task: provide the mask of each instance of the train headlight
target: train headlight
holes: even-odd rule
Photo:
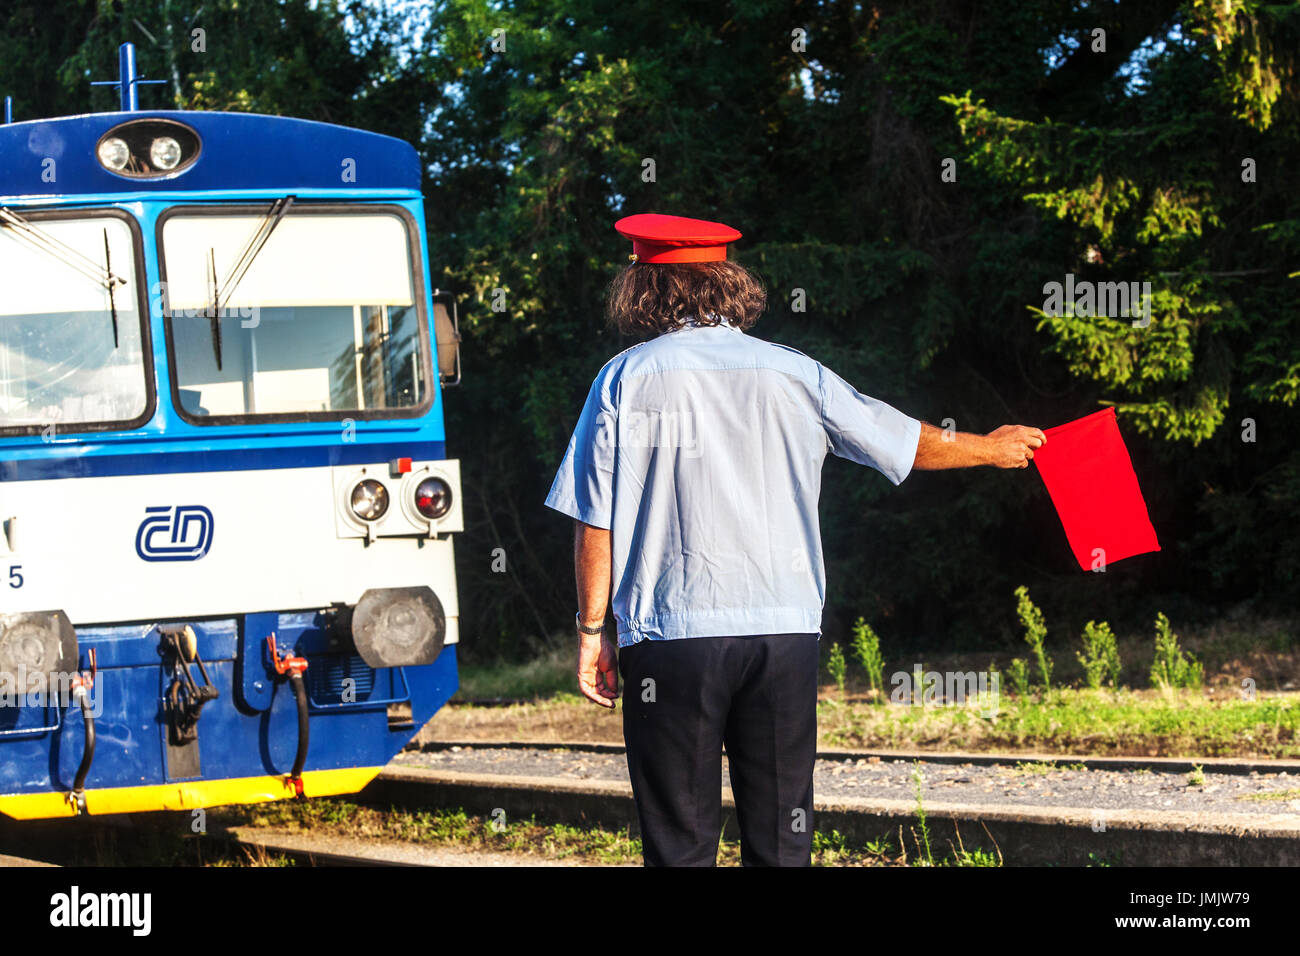
[[[135,179],[152,179],[176,177],[197,162],[203,147],[197,131],[185,124],[172,120],[145,117],[120,123],[105,131],[98,142],[95,152],[102,167],[115,175]]]
[[[389,504],[389,495],[385,486],[379,481],[372,479],[364,479],[355,486],[351,494],[351,506],[354,514],[363,521],[371,522],[379,519],[387,512]]]
[[[420,482],[415,491],[414,501],[416,508],[423,517],[433,520],[443,517],[450,510],[452,502],[452,491],[450,485],[441,478],[429,477]]]
[[[446,637],[446,620],[443,607],[430,587],[417,587],[373,589],[365,591],[352,613],[351,633],[359,655],[371,668],[426,665],[433,662],[441,651]]]
[[[183,151],[176,139],[170,136],[163,136],[153,139],[150,148],[150,159],[156,169],[168,171],[175,169],[183,157]]]
[[[98,147],[97,152],[100,162],[106,167],[115,171],[119,171],[125,168],[130,158],[130,149],[123,139],[116,137],[110,137],[103,140]]]

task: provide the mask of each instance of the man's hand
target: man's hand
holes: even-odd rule
[[[1019,425],[1004,425],[985,436],[990,464],[1003,469],[1027,468],[1030,459],[1034,458],[1034,450],[1046,443],[1046,436],[1039,428]]]
[[[605,619],[611,586],[612,561],[610,531],[575,520],[574,548],[578,603],[578,620],[593,629]],[[587,634],[575,628],[581,641],[577,674],[580,692],[588,699],[610,709],[618,695],[617,653],[614,645],[604,634]]]
[[[619,695],[618,685],[617,653],[613,644],[604,634],[592,635],[580,633],[580,647],[577,673],[579,688],[582,694],[590,700],[604,707],[612,708]]]

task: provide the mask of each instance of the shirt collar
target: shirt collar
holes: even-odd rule
[[[701,325],[696,317],[691,316],[683,320],[683,325],[678,329],[673,331],[681,331],[687,329],[712,328],[716,327],[743,334],[741,329],[731,323],[731,321],[725,319],[719,324],[715,326]]]

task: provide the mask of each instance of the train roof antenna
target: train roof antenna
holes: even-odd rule
[[[115,81],[92,81],[91,86],[113,86],[118,88],[120,93],[120,109],[125,112],[139,110],[137,86],[143,84],[164,84],[166,80],[147,80],[137,76],[136,71],[135,44],[126,41],[119,46],[119,79]]]

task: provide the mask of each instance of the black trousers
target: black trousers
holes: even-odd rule
[[[722,829],[721,752],[725,745],[741,835],[743,865],[810,866],[813,825],[813,769],[815,760],[818,639],[816,633],[645,640],[618,651],[623,687],[623,724],[629,771],[641,829],[646,866],[714,866]]]

